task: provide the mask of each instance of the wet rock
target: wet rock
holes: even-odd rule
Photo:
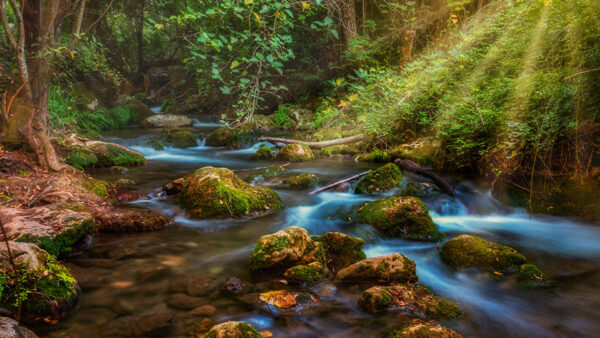
[[[278,127],[276,123],[272,120],[272,115],[260,115],[256,114],[253,116],[252,123],[252,127],[255,129],[268,131],[272,129],[274,129]]]
[[[331,270],[336,271],[366,258],[366,254],[362,251],[365,241],[361,238],[357,238],[338,232],[330,232],[325,235],[316,238],[316,240],[322,243],[326,251],[327,265]]]
[[[284,274],[284,276],[290,283],[295,284],[313,285],[325,278],[325,270],[323,264],[319,262],[314,262],[307,265],[301,265],[295,266],[287,270]]]
[[[138,200],[143,197],[141,193],[134,191],[119,191],[116,189],[111,189],[109,192],[109,197],[119,202],[124,203],[130,202]]]
[[[185,127],[193,125],[193,121],[186,116],[178,115],[162,114],[158,114],[149,117],[145,119],[142,123],[143,126],[148,127]]]
[[[88,250],[88,255],[92,258],[106,258],[114,260],[118,260],[130,257],[141,256],[140,243],[137,241],[132,241],[131,239],[123,238],[104,243],[96,244]]]
[[[239,179],[231,170],[224,168],[205,167],[197,170],[192,174],[185,177],[180,195],[180,203],[191,217],[203,219],[210,218],[233,218],[261,216],[279,211],[283,207],[283,203],[279,195],[275,192],[266,188],[253,186]]]
[[[216,276],[212,275],[198,275],[174,281],[169,284],[169,291],[176,293],[185,293],[189,295],[194,297],[207,295],[216,290],[222,285],[223,281]]]
[[[319,184],[320,180],[319,176],[315,174],[309,173],[302,173],[304,174],[289,175],[277,177],[266,183],[275,185],[279,188],[300,189],[305,189],[317,186]]]
[[[432,138],[422,138],[410,143],[397,146],[389,151],[391,158],[399,158],[411,160],[423,166],[429,167],[435,165],[435,156],[440,146],[440,142]]]
[[[252,157],[251,159],[256,160],[263,160],[272,159],[275,157],[270,147],[266,146],[267,145],[262,145],[255,153]]]
[[[545,288],[550,287],[554,285],[554,281],[549,277],[544,274],[538,267],[532,264],[522,264],[519,270],[518,281],[521,286],[534,289],[539,288]]]
[[[37,338],[38,336],[30,330],[24,327],[21,327],[18,322],[10,318],[6,317],[0,317],[0,337],[5,338]]]
[[[226,294],[237,295],[243,294],[249,292],[251,288],[252,287],[240,279],[236,277],[231,277],[224,283],[221,289],[221,292]]]
[[[394,286],[375,286],[365,291],[360,298],[358,305],[367,311],[374,313],[378,313],[386,311],[396,311],[405,313],[409,315],[438,320],[447,319],[451,319],[458,316],[463,312],[454,303],[434,295],[426,287],[411,285],[396,285]]]
[[[334,192],[339,193],[348,193],[351,188],[351,184],[346,182],[334,187],[336,188],[332,191]]]
[[[117,144],[98,141],[89,141],[85,143],[85,147],[95,155],[98,161],[93,166],[101,167],[124,166],[137,166],[146,164],[146,160],[143,155],[139,153]]]
[[[211,316],[215,314],[217,310],[215,306],[209,305],[205,305],[198,307],[188,313],[191,315],[196,316],[203,316],[201,317]]]
[[[416,274],[416,264],[409,258],[399,253],[395,253],[390,255],[365,259],[357,262],[341,270],[336,275],[334,279],[347,282],[372,282],[393,283],[400,283],[415,282],[419,279]]]
[[[307,109],[294,108],[288,110],[287,113],[293,121],[295,121],[298,129],[308,129],[312,127],[314,115],[312,111]]]
[[[97,212],[93,215],[98,226],[99,231],[104,232],[138,232],[162,230],[174,222],[171,219],[157,212],[150,210],[117,208],[107,211]]]
[[[175,195],[181,192],[184,182],[184,178],[180,178],[173,181],[163,186],[163,189],[167,195]]]
[[[22,303],[22,315],[25,320],[35,322],[40,322],[44,319],[51,320],[58,320],[66,316],[77,304],[80,293],[80,288],[68,269],[58,262],[48,253],[32,243],[14,242],[10,241],[9,244],[15,264],[24,268],[20,273],[20,293],[27,292],[27,300]],[[16,311],[16,286],[8,251],[6,245],[0,245],[0,271],[5,271],[0,282],[0,290],[4,290],[0,295],[0,305],[10,311]]]
[[[214,321],[207,317],[203,318],[201,322],[197,325],[196,332],[195,331],[197,338],[198,336],[203,337],[202,335],[210,330],[214,325]]]
[[[116,187],[120,188],[127,187],[131,187],[136,185],[136,183],[135,181],[131,179],[122,178],[117,180],[114,183]]]
[[[197,308],[202,305],[206,305],[207,301],[206,299],[198,297],[193,297],[186,294],[178,293],[179,294],[174,294],[170,296],[167,302],[168,305],[173,308],[183,310],[189,310]]]
[[[251,258],[250,267],[251,271],[256,272],[263,270],[284,270],[297,265],[306,265],[315,262],[325,262],[325,252],[322,244],[311,239],[308,232],[304,229],[296,226],[291,226],[276,233],[263,236],[259,239]]]
[[[274,177],[284,172],[285,171],[285,167],[277,165],[269,167],[251,171],[249,175],[246,176],[245,181],[253,183],[261,183]]]
[[[139,337],[156,336],[164,336],[169,331],[172,319],[172,315],[168,313],[160,313],[156,314],[152,314],[140,317],[136,321],[135,325],[133,329],[133,336]]]
[[[398,186],[401,181],[403,176],[399,168],[394,163],[389,163],[374,170],[362,178],[358,183],[355,189],[355,192],[361,194],[366,194],[387,191]]]
[[[226,322],[215,326],[210,329],[208,333],[205,334],[201,337],[206,338],[232,338],[236,337],[253,338],[262,338],[263,336],[251,326],[247,323],[231,321],[232,322]]]
[[[276,155],[277,159],[290,161],[294,162],[301,161],[305,161],[314,159],[314,154],[310,148],[310,147],[304,144],[300,143],[296,143],[287,145],[280,150]]]
[[[490,272],[499,271],[504,273],[517,271],[521,265],[525,263],[525,257],[512,248],[482,239],[482,238],[464,234],[444,243],[440,251],[441,258],[447,265],[456,270],[464,269],[475,268]]]
[[[97,268],[82,268],[74,264],[66,264],[66,266],[77,281],[82,290],[86,291],[91,290],[97,289],[106,286],[112,280],[111,275],[109,270]]]
[[[207,136],[205,144],[210,147],[226,147],[230,149],[236,149],[242,147],[243,145],[250,144],[252,140],[251,139],[249,134],[245,130],[239,129],[234,129],[227,127],[221,127],[214,131],[214,132]]]
[[[421,200],[415,197],[391,197],[380,200],[366,203],[359,212],[358,220],[362,223],[370,224],[377,229],[377,231],[384,235],[394,237],[398,237],[415,240],[434,241],[439,240],[441,236],[429,215],[427,207],[423,204]]]
[[[461,338],[461,335],[450,329],[442,326],[434,322],[424,322],[420,320],[413,320],[406,325],[391,329],[381,334],[381,338],[398,338],[402,337],[411,338],[425,337],[430,338]]]
[[[35,243],[43,249],[54,255],[60,255],[71,251],[73,245],[74,245],[95,229],[95,223],[90,213],[82,211],[75,211],[68,209],[69,205],[49,205],[28,209],[21,209],[0,207],[0,220],[4,225],[7,236],[10,240]]]
[[[397,195],[402,196],[413,196],[422,198],[425,197],[430,196],[439,191],[438,187],[435,184],[422,182],[416,182],[412,181],[406,183],[397,193]]]
[[[154,281],[163,278],[167,276],[171,273],[171,268],[163,266],[154,267],[144,268],[140,270],[136,273],[137,280],[141,282]]]
[[[165,143],[170,144],[177,148],[185,148],[194,147],[198,145],[196,136],[192,130],[184,128],[172,127],[165,127],[157,137],[159,139]]]

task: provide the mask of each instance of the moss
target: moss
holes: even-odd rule
[[[341,145],[336,145],[320,149],[319,154],[321,156],[325,156],[348,155],[354,155],[360,152],[359,148],[357,145],[349,144],[345,144]]]
[[[196,136],[191,130],[186,128],[172,127],[165,127],[157,137],[159,139],[163,141],[171,144],[177,148],[184,148],[193,147],[198,145]]]
[[[143,156],[136,153],[130,152],[125,149],[116,146],[108,145],[107,148],[107,152],[101,153],[96,154],[98,161],[98,165],[103,167],[118,166],[136,166],[145,164],[147,162]]]
[[[80,224],[74,224],[57,236],[53,237],[40,237],[24,236],[18,239],[19,242],[26,242],[35,244],[49,253],[54,256],[61,256],[68,253],[72,250],[72,246],[78,242],[87,235],[93,232],[96,226],[95,222],[91,219],[82,221]]]
[[[434,166],[436,163],[435,156],[440,146],[439,142],[431,138],[423,138],[411,143],[398,146],[389,151],[391,158],[399,158],[411,160],[424,166]]]
[[[206,167],[198,170],[184,179],[182,190],[179,196],[179,203],[192,217],[201,218],[242,217],[265,214],[278,211],[283,207],[283,202],[277,193],[269,189],[253,186],[241,180],[230,169]]]
[[[157,150],[163,150],[165,149],[164,146],[157,137],[153,137],[149,139],[147,143],[154,149]]]
[[[390,163],[374,170],[365,176],[357,185],[355,189],[356,193],[364,194],[390,190],[398,186],[403,177],[399,168],[394,163]]]
[[[554,285],[554,281],[543,273],[538,267],[532,264],[522,264],[519,270],[518,281],[521,286],[528,288],[541,288],[550,287]]]
[[[275,177],[285,171],[285,167],[276,165],[277,166],[272,166],[265,168],[257,170],[250,175],[246,180],[249,182],[258,181],[265,181]]]
[[[295,143],[287,145],[280,150],[277,154],[277,159],[285,160],[294,162],[305,161],[314,159],[314,154],[310,148],[310,147],[305,144],[301,143]]]
[[[424,322],[416,320],[413,320],[406,325],[400,325],[385,331],[378,337],[385,338],[404,338],[408,337],[415,338],[459,338],[463,336],[450,329],[431,322]]]
[[[71,147],[64,157],[67,164],[79,170],[83,170],[86,168],[95,166],[98,162],[98,158],[95,154],[85,147],[81,146],[75,146]]]
[[[258,331],[248,324],[246,323],[241,322],[238,326],[242,338],[261,338],[263,337]]]
[[[316,238],[315,240],[323,244],[325,251],[327,265],[334,270],[338,270],[356,262],[365,259],[367,255],[362,251],[365,241],[361,238],[357,238],[340,233],[331,232]]]
[[[242,147],[243,145],[251,143],[252,139],[251,139],[249,131],[244,129],[234,129],[227,127],[221,127],[209,135],[206,139],[206,145],[212,147],[226,147],[231,149],[238,148]]]
[[[504,273],[514,273],[521,265],[525,263],[525,257],[519,253],[513,248],[485,240],[481,238],[469,235],[461,235],[447,242],[441,248],[440,253],[442,260],[453,269],[458,270],[462,269],[475,268],[491,272],[498,271]]]
[[[90,192],[95,194],[100,197],[108,197],[108,193],[107,188],[111,186],[110,183],[104,181],[93,179],[89,179],[87,182],[82,184],[82,187],[86,190]]]
[[[440,239],[442,235],[438,231],[433,221],[429,215],[428,210],[421,200],[415,197],[391,197],[380,200],[366,203],[360,210],[358,217],[359,222],[369,224],[373,226],[381,233],[387,236],[399,237],[413,240],[436,241]]]
[[[255,160],[259,160],[272,159],[275,157],[270,147],[266,146],[267,145],[262,145],[255,153],[252,157],[251,159]]]
[[[314,187],[318,185],[320,181],[320,177],[315,174],[309,173],[305,173],[301,174],[283,176],[281,183],[278,187],[280,188],[303,189]]]
[[[320,281],[325,277],[324,268],[321,263],[316,262],[308,265],[301,265],[293,267],[289,269],[285,272],[285,276],[289,282],[296,284],[300,284],[313,285]]]
[[[369,154],[364,154],[359,156],[359,159],[365,161],[375,162],[380,163],[386,163],[391,161],[391,157],[389,153],[386,151],[379,150],[378,148],[374,148]]]
[[[386,256],[376,257],[362,260],[355,263],[338,271],[334,279],[347,282],[356,282],[360,283],[371,282],[375,282],[387,284],[394,283],[407,283],[419,281],[416,273],[416,264],[409,258],[398,253],[396,253]]]

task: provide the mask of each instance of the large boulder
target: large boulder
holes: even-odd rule
[[[415,197],[390,197],[388,198],[367,203],[359,210],[358,220],[363,223],[369,224],[376,228],[381,234],[388,236],[417,240],[432,241],[438,240],[441,236],[428,212],[428,210],[421,200]]]
[[[464,234],[444,243],[440,251],[441,258],[447,265],[456,270],[474,268],[491,272],[516,272],[526,259],[513,248],[485,240],[478,237]]]
[[[101,167],[124,166],[137,166],[146,164],[146,161],[143,155],[139,153],[117,144],[98,141],[89,141],[85,143],[85,147],[97,158],[97,162],[92,166]]]
[[[256,160],[265,160],[272,159],[275,157],[270,147],[266,146],[267,145],[262,145],[255,153],[252,157],[251,159]]]
[[[294,162],[301,161],[313,160],[315,156],[310,147],[305,144],[301,143],[295,143],[287,145],[280,150],[276,155],[277,159],[290,161]]]
[[[391,149],[389,153],[392,158],[399,158],[411,160],[424,166],[433,166],[436,162],[436,155],[441,143],[433,138],[422,138],[414,141],[415,142],[400,145]]]
[[[296,226],[292,226],[275,233],[263,236],[258,241],[251,258],[250,265],[251,272],[258,272],[264,270],[285,270],[298,265],[307,265],[314,262],[325,263],[325,252],[321,243],[312,240],[308,232],[304,229]]]
[[[157,150],[161,150],[157,142],[159,140],[172,145],[177,148],[186,148],[198,146],[197,137],[192,130],[184,128],[174,127],[165,127],[157,137],[150,140],[152,146]]]
[[[174,222],[170,218],[152,210],[116,208],[108,211],[98,212],[94,213],[94,218],[98,226],[99,231],[104,232],[138,232],[162,230]]]
[[[461,338],[461,335],[451,329],[442,326],[432,321],[426,322],[415,319],[410,321],[407,325],[401,325],[398,327],[393,328],[381,334],[380,337],[385,338]]]
[[[349,282],[372,282],[395,283],[417,282],[418,278],[416,274],[416,264],[409,258],[399,253],[395,253],[390,255],[365,259],[357,262],[337,272],[335,279],[340,281]]]
[[[289,269],[284,273],[284,277],[292,284],[299,284],[312,285],[317,283],[325,278],[325,270],[323,264],[320,262],[313,262],[307,265],[298,265],[293,267]]]
[[[393,188],[398,187],[403,177],[401,170],[393,163],[389,163],[374,170],[362,178],[358,183],[355,189],[355,192],[361,194],[365,194],[388,191]]]
[[[327,265],[331,270],[336,271],[366,258],[366,254],[362,251],[365,241],[361,238],[356,238],[349,235],[337,232],[330,232],[314,239],[322,243],[325,249],[327,258]]]
[[[230,321],[232,322],[226,322],[215,326],[210,329],[206,334],[202,335],[202,338],[262,338],[263,336],[250,325],[246,323],[241,322]]]
[[[179,197],[180,203],[190,216],[203,219],[210,218],[216,218],[260,216],[278,211],[284,206],[280,196],[275,192],[269,189],[251,185],[238,178],[230,169],[222,168],[204,167],[185,177]]]
[[[21,327],[18,322],[10,318],[6,317],[0,317],[0,337],[5,338],[37,338],[38,336],[30,330],[24,327]]]
[[[240,129],[235,129],[227,127],[222,127],[217,129],[213,132],[207,137],[205,142],[206,146],[213,147],[226,147],[230,149],[234,149],[239,148],[246,144],[250,143],[250,137],[246,130]]]
[[[11,240],[23,242],[29,242],[34,243],[51,254],[58,256],[71,251],[73,245],[75,244],[88,234],[94,231],[95,227],[95,223],[91,213],[79,210],[69,210],[70,205],[56,204],[28,209],[20,209],[0,207],[0,220],[4,225],[7,237]]]
[[[378,313],[388,311],[400,311],[412,316],[423,316],[427,318],[436,320],[451,319],[459,316],[462,312],[459,307],[449,301],[434,295],[425,287],[413,285],[395,285],[393,286],[377,286],[367,289],[362,295],[358,303],[360,307],[367,311],[374,313]]]
[[[17,297],[21,297],[22,315],[25,320],[38,322],[47,321],[54,321],[65,317],[77,304],[80,293],[80,288],[68,269],[58,262],[49,254],[34,244],[9,241],[10,255],[4,242],[0,246],[0,271],[3,272],[0,279],[0,305],[10,311],[17,312]],[[16,276],[9,257],[13,258],[15,264],[18,268],[18,276]]]
[[[162,114],[159,114],[146,118],[142,123],[143,126],[150,127],[185,127],[193,125],[193,121],[189,118],[187,116],[177,115]]]

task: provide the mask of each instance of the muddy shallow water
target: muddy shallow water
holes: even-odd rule
[[[84,254],[67,260],[84,290],[81,304],[71,317],[43,333],[50,337],[117,337],[122,324],[153,313],[168,311],[173,317],[170,329],[158,334],[173,337],[196,336],[198,327],[206,324],[203,317],[169,307],[169,283],[188,276],[211,274],[224,278],[235,276],[251,282],[247,264],[257,239],[261,236],[294,225],[303,226],[314,236],[336,230],[366,239],[365,251],[368,257],[400,252],[416,261],[419,281],[438,295],[456,302],[466,313],[459,319],[441,323],[468,337],[590,337],[600,335],[600,227],[563,218],[530,215],[502,205],[491,197],[488,192],[471,182],[457,182],[458,199],[439,194],[424,199],[435,222],[449,238],[461,233],[470,233],[515,247],[559,282],[555,288],[544,290],[528,290],[517,287],[510,278],[499,282],[491,280],[487,275],[470,272],[453,272],[440,261],[435,244],[382,238],[369,226],[354,223],[351,216],[356,205],[374,198],[346,193],[324,193],[311,197],[306,191],[278,190],[287,207],[276,215],[247,220],[218,220],[200,221],[189,219],[172,203],[159,197],[132,203],[160,211],[174,218],[177,223],[166,230],[153,233],[97,236],[93,244]],[[216,313],[210,317],[216,323],[229,320],[243,320],[260,330],[269,330],[276,337],[369,337],[405,318],[401,313],[375,316],[362,311],[355,305],[360,293],[356,288],[324,282],[308,290],[320,298],[320,302],[297,312],[275,313],[226,298],[207,296],[205,302],[216,307]],[[200,146],[193,148],[156,151],[146,145],[147,139],[160,130],[132,129],[108,135],[107,140],[125,145],[144,154],[148,160],[147,166],[132,169],[122,176],[103,171],[91,172],[93,176],[110,181],[123,177],[135,180],[143,193],[155,196],[162,185],[204,166],[227,167],[239,173],[252,169],[272,165],[273,162],[251,161],[250,157],[259,146],[236,151]],[[321,159],[292,165],[287,170],[316,173],[329,182],[372,168],[372,164],[355,162],[351,160]],[[197,130],[205,134],[219,126],[207,119],[195,122]],[[414,176],[406,176],[410,180],[421,180]]]

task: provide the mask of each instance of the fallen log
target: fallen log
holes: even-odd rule
[[[336,182],[328,185],[324,187],[320,188],[309,193],[309,195],[313,195],[334,188],[339,185],[354,180],[358,179],[366,175],[372,171],[370,169],[369,171],[363,172],[345,179]]]
[[[257,141],[270,142],[275,144],[279,143],[288,144],[301,143],[305,144],[311,148],[319,149],[331,146],[344,144],[356,142],[364,139],[367,135],[362,134],[358,135],[352,136],[349,137],[331,140],[318,142],[309,142],[297,140],[280,138],[268,137],[260,137]]]
[[[451,185],[439,176],[433,173],[427,168],[422,167],[418,166],[415,162],[409,160],[403,159],[396,159],[394,162],[400,169],[405,170],[430,179],[435,182],[441,191],[455,198],[454,190]]]

